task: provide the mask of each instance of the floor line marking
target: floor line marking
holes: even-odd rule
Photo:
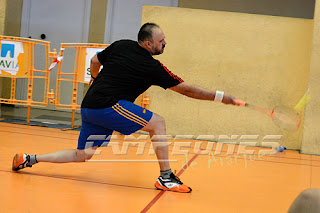
[[[161,190],[147,205],[141,212],[142,213],[144,213],[148,211],[161,197],[166,191]],[[178,177],[182,175],[185,170],[187,170],[188,166],[190,166],[190,165],[198,156],[198,154],[195,154],[188,162],[178,173],[176,176]]]
[[[100,184],[114,186],[124,187],[133,188],[145,189],[150,190],[156,190],[153,188],[144,187],[134,186],[126,185],[116,184],[100,182],[87,180],[83,180],[74,178],[63,177],[47,175],[35,174],[27,172],[16,172],[4,170],[0,170],[0,172],[13,173],[27,175],[33,176],[37,176],[46,178],[55,178],[57,179],[68,180],[82,182],[98,184]]]

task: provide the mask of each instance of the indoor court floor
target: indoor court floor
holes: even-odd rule
[[[11,169],[12,159],[15,153],[20,152],[31,154],[41,154],[66,149],[76,148],[79,131],[70,130],[66,131],[52,128],[8,123],[0,123],[0,141],[1,145],[0,158],[0,185],[1,189],[0,198],[0,212],[10,213],[57,212],[210,212],[228,213],[243,212],[249,213],[266,212],[279,213],[286,212],[295,198],[302,190],[313,187],[320,187],[320,156],[304,155],[297,151],[287,150],[272,156],[263,156],[258,159],[257,151],[253,158],[246,157],[226,156],[226,146],[221,153],[210,160],[208,155],[199,155],[194,153],[192,148],[182,147],[183,150],[190,150],[189,155],[175,155],[170,157],[172,168],[184,183],[192,187],[193,191],[187,194],[161,191],[155,189],[154,184],[159,174],[159,169],[155,155],[148,155],[150,142],[148,142],[144,155],[136,155],[137,147],[129,147],[127,155],[113,155],[111,147],[100,148],[101,154],[93,157],[91,162],[62,164],[40,163],[31,168],[27,168],[14,173]],[[122,144],[124,136],[118,135],[115,140]],[[258,150],[263,148],[256,147],[249,150]]]

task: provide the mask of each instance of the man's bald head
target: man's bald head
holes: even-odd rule
[[[152,40],[153,33],[153,29],[156,28],[160,28],[157,24],[153,23],[145,23],[140,29],[138,35],[138,42],[142,42],[142,43],[147,40],[147,41],[151,41],[152,43],[153,39]]]

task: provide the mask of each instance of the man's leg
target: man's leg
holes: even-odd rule
[[[179,178],[174,175],[171,170],[169,163],[169,154],[166,137],[160,137],[166,135],[165,120],[160,116],[154,113],[146,126],[140,130],[149,132],[152,143],[157,144],[153,146],[159,161],[160,169],[160,177],[156,180],[155,186],[157,189],[173,191],[180,192],[191,192],[192,190],[191,188],[181,182]],[[166,144],[160,144],[164,142]]]
[[[30,167],[36,163],[41,162],[61,163],[76,162],[84,162],[89,159],[93,156],[96,149],[103,143],[108,140],[90,140],[90,142],[95,142],[89,148],[85,146],[89,137],[93,135],[98,135],[106,137],[112,134],[113,130],[100,126],[95,125],[82,120],[82,125],[81,130],[78,141],[78,145],[77,149],[72,149],[62,150],[55,152],[46,154],[38,155],[30,155],[19,153],[14,156],[12,167],[13,170],[17,171],[26,167]]]
[[[166,135],[166,131],[165,120],[160,116],[154,113],[148,124],[143,128],[141,130],[149,132],[150,136],[151,139],[153,143],[157,144],[159,143],[159,146],[156,145],[154,146],[157,157],[159,161],[160,169],[162,171],[169,170],[170,168],[169,162],[168,160],[169,156],[168,151],[168,146],[162,145],[160,143],[167,143],[167,141],[165,137],[155,137],[158,136],[164,136]]]
[[[84,162],[87,160],[91,159],[94,153],[97,148],[97,146],[95,147],[89,148],[85,150],[71,149],[62,150],[55,152],[46,154],[38,155],[36,157],[37,161],[40,162],[62,163],[75,162]]]
[[[75,162],[84,162],[87,160],[91,159],[91,158],[94,154],[94,153],[98,146],[97,146],[86,149],[87,150],[71,149],[62,150],[55,152],[46,154],[38,155],[26,155],[28,154],[19,153],[14,156],[12,167],[13,170],[17,171],[21,169],[26,167],[30,167],[34,164],[40,162],[62,163]]]

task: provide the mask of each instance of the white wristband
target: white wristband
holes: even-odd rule
[[[223,91],[219,91],[217,90],[215,94],[215,96],[214,101],[221,102],[222,101],[224,96],[224,92]]]

